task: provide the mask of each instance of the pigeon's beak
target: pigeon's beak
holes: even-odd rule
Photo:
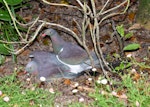
[[[47,35],[45,33],[40,36],[43,38]]]
[[[25,74],[27,74],[27,71],[22,72]]]

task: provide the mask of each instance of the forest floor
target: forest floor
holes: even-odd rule
[[[131,54],[133,58],[125,58],[131,61],[128,63],[132,62],[132,66],[121,71],[115,72],[114,74],[108,73],[111,81],[111,85],[107,84],[98,84],[97,81],[99,78],[104,79],[104,76],[101,70],[102,69],[98,69],[98,75],[88,75],[87,73],[77,78],[71,80],[63,79],[57,79],[52,83],[41,83],[33,80],[23,73],[25,67],[28,61],[30,60],[28,56],[30,52],[37,50],[53,51],[51,41],[48,37],[41,39],[40,36],[43,32],[42,30],[37,38],[31,45],[26,48],[24,52],[17,56],[17,63],[12,62],[12,57],[7,57],[5,62],[0,68],[0,75],[1,79],[0,83],[4,87],[0,91],[2,91],[4,96],[10,96],[10,105],[7,101],[7,105],[14,107],[26,107],[22,105],[31,105],[37,107],[49,107],[49,105],[58,107],[69,106],[79,107],[102,106],[112,106],[118,103],[117,107],[122,105],[129,106],[143,107],[148,105],[146,102],[150,101],[150,84],[150,31],[136,25],[135,18],[138,2],[133,2],[126,14],[118,16],[113,18],[115,21],[116,26],[123,24],[125,32],[133,32],[133,37],[123,43],[126,45],[130,43],[140,43],[140,49],[130,52],[125,52],[125,56]],[[28,22],[39,16],[39,19],[49,21],[47,22],[57,23],[76,31],[76,26],[73,20],[74,19],[81,24],[82,18],[82,14],[75,9],[70,8],[66,7],[52,6],[45,4],[38,0],[32,0],[29,2],[30,6],[21,8],[18,13],[22,18]],[[111,24],[105,24],[100,27],[100,44],[104,53],[110,55],[108,56],[113,57],[113,61],[108,60],[108,62],[115,63],[114,53],[119,53],[119,44],[115,38],[111,43],[106,43],[107,40],[110,40],[110,36],[112,32]],[[66,33],[61,31],[61,29],[54,27],[64,39],[66,41],[76,42],[72,36]],[[88,46],[91,50],[92,44],[90,41],[90,37],[86,36]],[[25,91],[27,93],[24,100],[22,97],[18,97],[21,93],[23,96]],[[27,89],[35,91],[35,93],[27,91]],[[75,6],[77,4],[70,0],[70,3],[74,3]],[[31,30],[36,30],[38,25]],[[19,87],[11,84],[9,82],[14,84],[19,85]],[[15,98],[22,103],[18,103],[17,100],[14,100]],[[143,101],[140,100],[140,96],[144,99],[141,98]],[[43,30],[48,27],[50,26],[46,26]],[[12,88],[9,90],[5,88]],[[76,90],[78,92],[72,92]],[[45,92],[40,92],[43,90]],[[17,92],[13,90],[19,91]],[[30,98],[27,97],[30,96]]]

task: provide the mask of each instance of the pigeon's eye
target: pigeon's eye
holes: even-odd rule
[[[29,67],[30,71],[32,68],[33,67]]]

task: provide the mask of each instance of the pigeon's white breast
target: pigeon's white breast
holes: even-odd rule
[[[58,60],[58,61],[67,66],[70,68],[70,72],[77,74],[83,71],[84,70],[86,69],[81,66],[81,64],[75,65],[71,65],[64,62],[59,59],[58,55],[56,55],[56,57]],[[89,66],[87,69],[91,69],[93,67]]]

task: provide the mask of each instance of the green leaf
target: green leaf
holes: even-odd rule
[[[4,63],[5,59],[5,56],[4,56],[0,54],[0,65]]]
[[[119,66],[115,67],[115,71],[118,71],[123,70],[130,67],[132,64],[133,63],[128,62],[126,65],[124,61],[122,62],[121,62]]]
[[[133,33],[129,32],[131,33],[126,34],[125,37],[127,39],[131,38],[133,35]]]
[[[9,11],[7,11],[0,9],[0,20],[7,21],[11,21],[11,18],[8,12]]]
[[[140,48],[140,44],[132,43],[134,44],[130,44],[124,47],[123,50],[125,51],[129,51],[136,50]]]
[[[6,1],[8,5],[13,5],[11,6],[16,5],[17,5],[21,3],[23,0],[4,0]],[[1,3],[3,3],[3,0],[0,0]]]
[[[4,44],[0,44],[0,54],[6,55],[10,55],[10,53],[8,49],[5,47],[8,47]]]
[[[124,30],[123,25],[118,26],[116,27],[117,31],[120,35],[122,37],[124,37]]]

